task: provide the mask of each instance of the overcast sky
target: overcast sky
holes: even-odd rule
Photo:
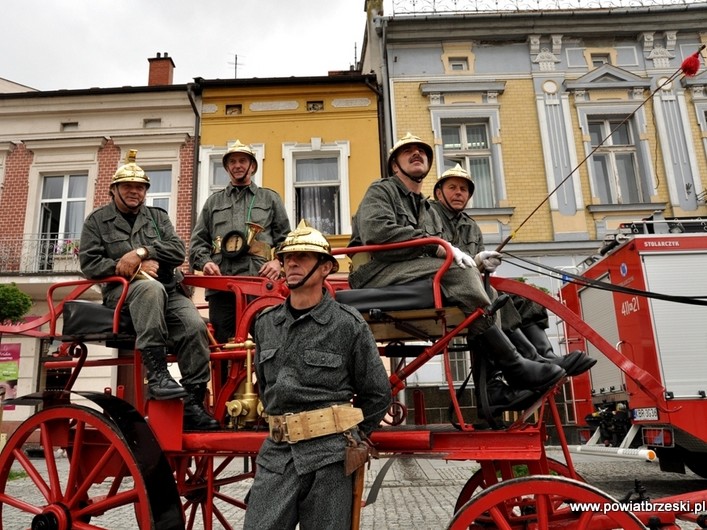
[[[3,0],[0,10],[0,78],[41,90],[74,89],[97,87],[145,86],[148,80],[148,59],[166,51],[176,64],[173,83],[189,83],[195,76],[210,79],[232,79],[236,73],[236,54],[238,58],[237,78],[266,77],[312,76],[327,75],[328,70],[346,70],[360,54],[366,19],[363,0],[29,0],[13,1]]]

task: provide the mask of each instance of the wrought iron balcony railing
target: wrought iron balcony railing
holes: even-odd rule
[[[79,249],[78,245],[80,234],[51,233],[39,235],[35,234],[27,235],[21,239],[0,237],[0,274],[16,274],[20,275],[33,274],[47,275],[61,273],[80,274],[78,254]]]

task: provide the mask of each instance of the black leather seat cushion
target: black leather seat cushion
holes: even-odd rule
[[[433,308],[434,301],[431,278],[410,283],[377,288],[368,288],[336,291],[336,301],[351,306],[363,313],[367,313],[371,310],[379,310],[384,312]]]

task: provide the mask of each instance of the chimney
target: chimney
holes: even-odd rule
[[[167,52],[161,53],[157,52],[155,58],[147,58],[150,64],[148,86],[171,85],[173,80],[173,72],[175,65],[171,58],[168,56]]]

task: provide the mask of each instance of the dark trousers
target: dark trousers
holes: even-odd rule
[[[345,475],[343,461],[332,463],[309,473],[298,475],[294,465],[294,460],[290,460],[283,474],[272,472],[259,465],[250,493],[248,505],[245,516],[244,530],[294,530],[298,522],[302,530],[348,530],[351,525],[353,478]]]
[[[220,343],[225,343],[235,337],[236,326],[235,322],[236,310],[236,301],[234,292],[221,291],[207,296],[209,312],[209,319],[214,329],[214,337]]]

